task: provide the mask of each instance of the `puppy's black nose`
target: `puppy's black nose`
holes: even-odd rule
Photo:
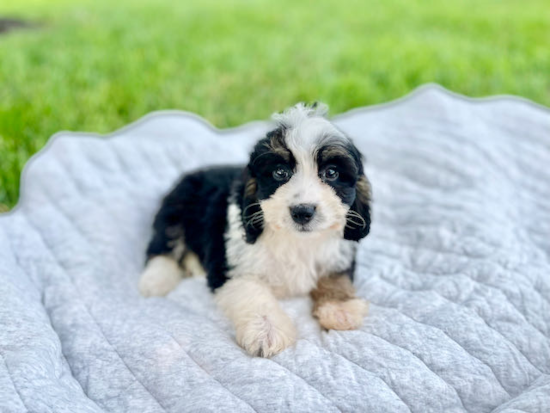
[[[309,222],[313,218],[316,209],[316,205],[312,204],[301,204],[290,207],[290,212],[293,219],[296,223],[301,224],[305,224]]]

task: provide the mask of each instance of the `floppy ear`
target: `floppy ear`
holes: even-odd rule
[[[371,190],[370,183],[364,174],[360,174],[359,178],[356,184],[356,197],[348,212],[346,226],[344,232],[344,238],[348,240],[357,241],[367,236],[370,230],[371,218],[370,208]]]
[[[245,239],[247,243],[254,244],[263,231],[263,214],[257,196],[257,183],[256,178],[252,177],[247,166],[243,174],[243,184],[241,189],[242,193],[241,211],[241,215],[244,231],[245,229]]]

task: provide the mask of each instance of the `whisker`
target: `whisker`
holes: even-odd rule
[[[259,210],[261,211],[257,211],[249,215],[243,214],[243,217],[248,218],[253,217],[259,214],[263,214],[263,211]]]
[[[244,216],[245,219],[249,220],[254,218],[258,216],[263,216],[263,211],[260,211],[256,212],[248,216]]]
[[[245,228],[249,226],[253,227],[251,228],[256,228],[255,225],[256,224],[262,223],[264,219],[263,215],[263,211],[258,211],[247,217],[245,215]]]
[[[360,214],[355,211],[348,211],[351,216],[351,217],[358,218],[366,227],[366,223],[364,219]]]
[[[248,217],[245,216],[245,222],[253,221],[254,220],[258,218],[264,219],[263,218],[263,213],[264,212],[260,211],[253,214]]]
[[[357,212],[353,210],[349,210],[348,213],[349,214],[353,216],[356,216],[362,218],[362,216]]]
[[[360,214],[355,211],[351,210],[348,211],[348,216],[346,216],[346,221],[354,224],[359,226],[360,224],[363,229],[367,226],[365,219],[360,215]],[[350,218],[356,218],[360,220],[360,223],[357,222]]]
[[[353,224],[358,227],[363,225],[362,224],[362,223],[354,221],[355,220],[348,219],[346,222],[346,223]]]
[[[252,207],[256,206],[260,206],[260,203],[258,202],[254,203],[253,203],[249,205],[245,208],[244,209],[242,213],[244,217],[244,214],[245,216],[247,210]]]
[[[355,229],[359,228],[359,226],[351,225],[347,225],[346,223],[345,227],[351,229]]]
[[[263,216],[259,215],[257,216],[255,216],[247,221],[251,222],[254,222],[263,221]]]
[[[245,226],[250,226],[255,229],[257,227],[254,225],[259,224],[263,224],[263,219],[259,219],[259,220],[252,221],[248,221]]]

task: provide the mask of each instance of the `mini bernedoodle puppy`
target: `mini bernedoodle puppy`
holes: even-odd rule
[[[352,284],[357,242],[368,234],[370,229],[370,185],[364,173],[361,155],[350,139],[325,119],[327,106],[299,104],[272,117],[278,126],[255,145],[247,167],[215,167],[186,174],[163,202],[154,222],[154,234],[147,251],[147,264],[138,287],[144,296],[165,295],[177,285],[183,275],[204,271],[217,303],[235,327],[237,341],[249,354],[267,357],[276,354],[294,343],[296,336],[295,326],[279,305],[278,298],[310,294],[313,300],[313,314],[325,329],[347,330],[359,328],[369,306],[364,300],[357,298]]]

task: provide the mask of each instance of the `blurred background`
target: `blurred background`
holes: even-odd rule
[[[476,97],[497,94],[516,94],[550,106],[550,4],[548,0],[463,0],[438,2],[406,0],[317,1],[269,0],[186,1],[164,0],[0,0],[0,211],[6,211],[17,203],[20,174],[25,162],[57,131],[68,130],[108,133],[154,110],[179,109],[195,112],[221,128],[261,119],[298,101],[322,100],[330,105],[332,115],[360,106],[384,102],[397,98],[426,82],[436,82],[454,91]]]

